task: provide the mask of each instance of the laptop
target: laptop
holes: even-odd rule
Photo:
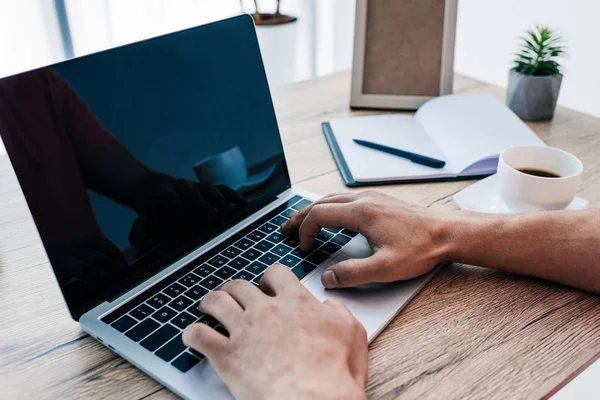
[[[266,268],[277,262],[288,267],[321,302],[332,297],[342,299],[366,329],[370,342],[431,277],[432,273],[410,281],[341,290],[325,290],[319,279],[324,268],[345,259],[366,257],[373,254],[364,236],[342,228],[323,228],[311,253],[300,253],[298,238],[284,235],[278,227],[294,213],[312,203],[318,196],[292,186],[252,19],[244,15],[81,57],[0,80],[0,133],[70,313],[91,336],[182,397],[193,399],[227,399],[232,397],[205,357],[183,345],[180,333],[190,323],[204,323],[227,335],[217,320],[198,311],[198,301],[227,280],[244,279],[257,285]]]

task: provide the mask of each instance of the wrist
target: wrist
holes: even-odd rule
[[[489,233],[495,229],[491,226],[498,223],[496,216],[482,214],[466,211],[451,212],[449,217],[445,219],[442,230],[442,235],[444,243],[444,257],[442,262],[456,262],[469,263],[469,256],[476,250],[482,248],[482,245],[489,241]]]

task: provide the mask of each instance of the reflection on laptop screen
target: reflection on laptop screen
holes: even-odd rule
[[[0,133],[72,315],[76,318],[92,306],[146,278],[265,205],[290,186],[280,136],[251,18],[241,17],[218,24],[212,24],[88,56],[0,80]]]

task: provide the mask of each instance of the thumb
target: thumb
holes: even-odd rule
[[[370,257],[359,259],[349,259],[336,264],[326,269],[323,273],[321,279],[324,286],[329,289],[335,288],[352,287],[368,283],[377,282],[386,282],[390,280],[390,272],[386,265],[385,258],[381,252],[377,252]]]

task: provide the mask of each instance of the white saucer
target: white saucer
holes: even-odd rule
[[[497,175],[493,175],[473,184],[454,195],[453,198],[456,203],[461,209],[483,213],[494,214],[512,214],[516,212],[509,209],[500,198],[497,189]],[[575,197],[571,203],[566,208],[566,210],[584,210],[589,207],[589,203],[586,199]]]

